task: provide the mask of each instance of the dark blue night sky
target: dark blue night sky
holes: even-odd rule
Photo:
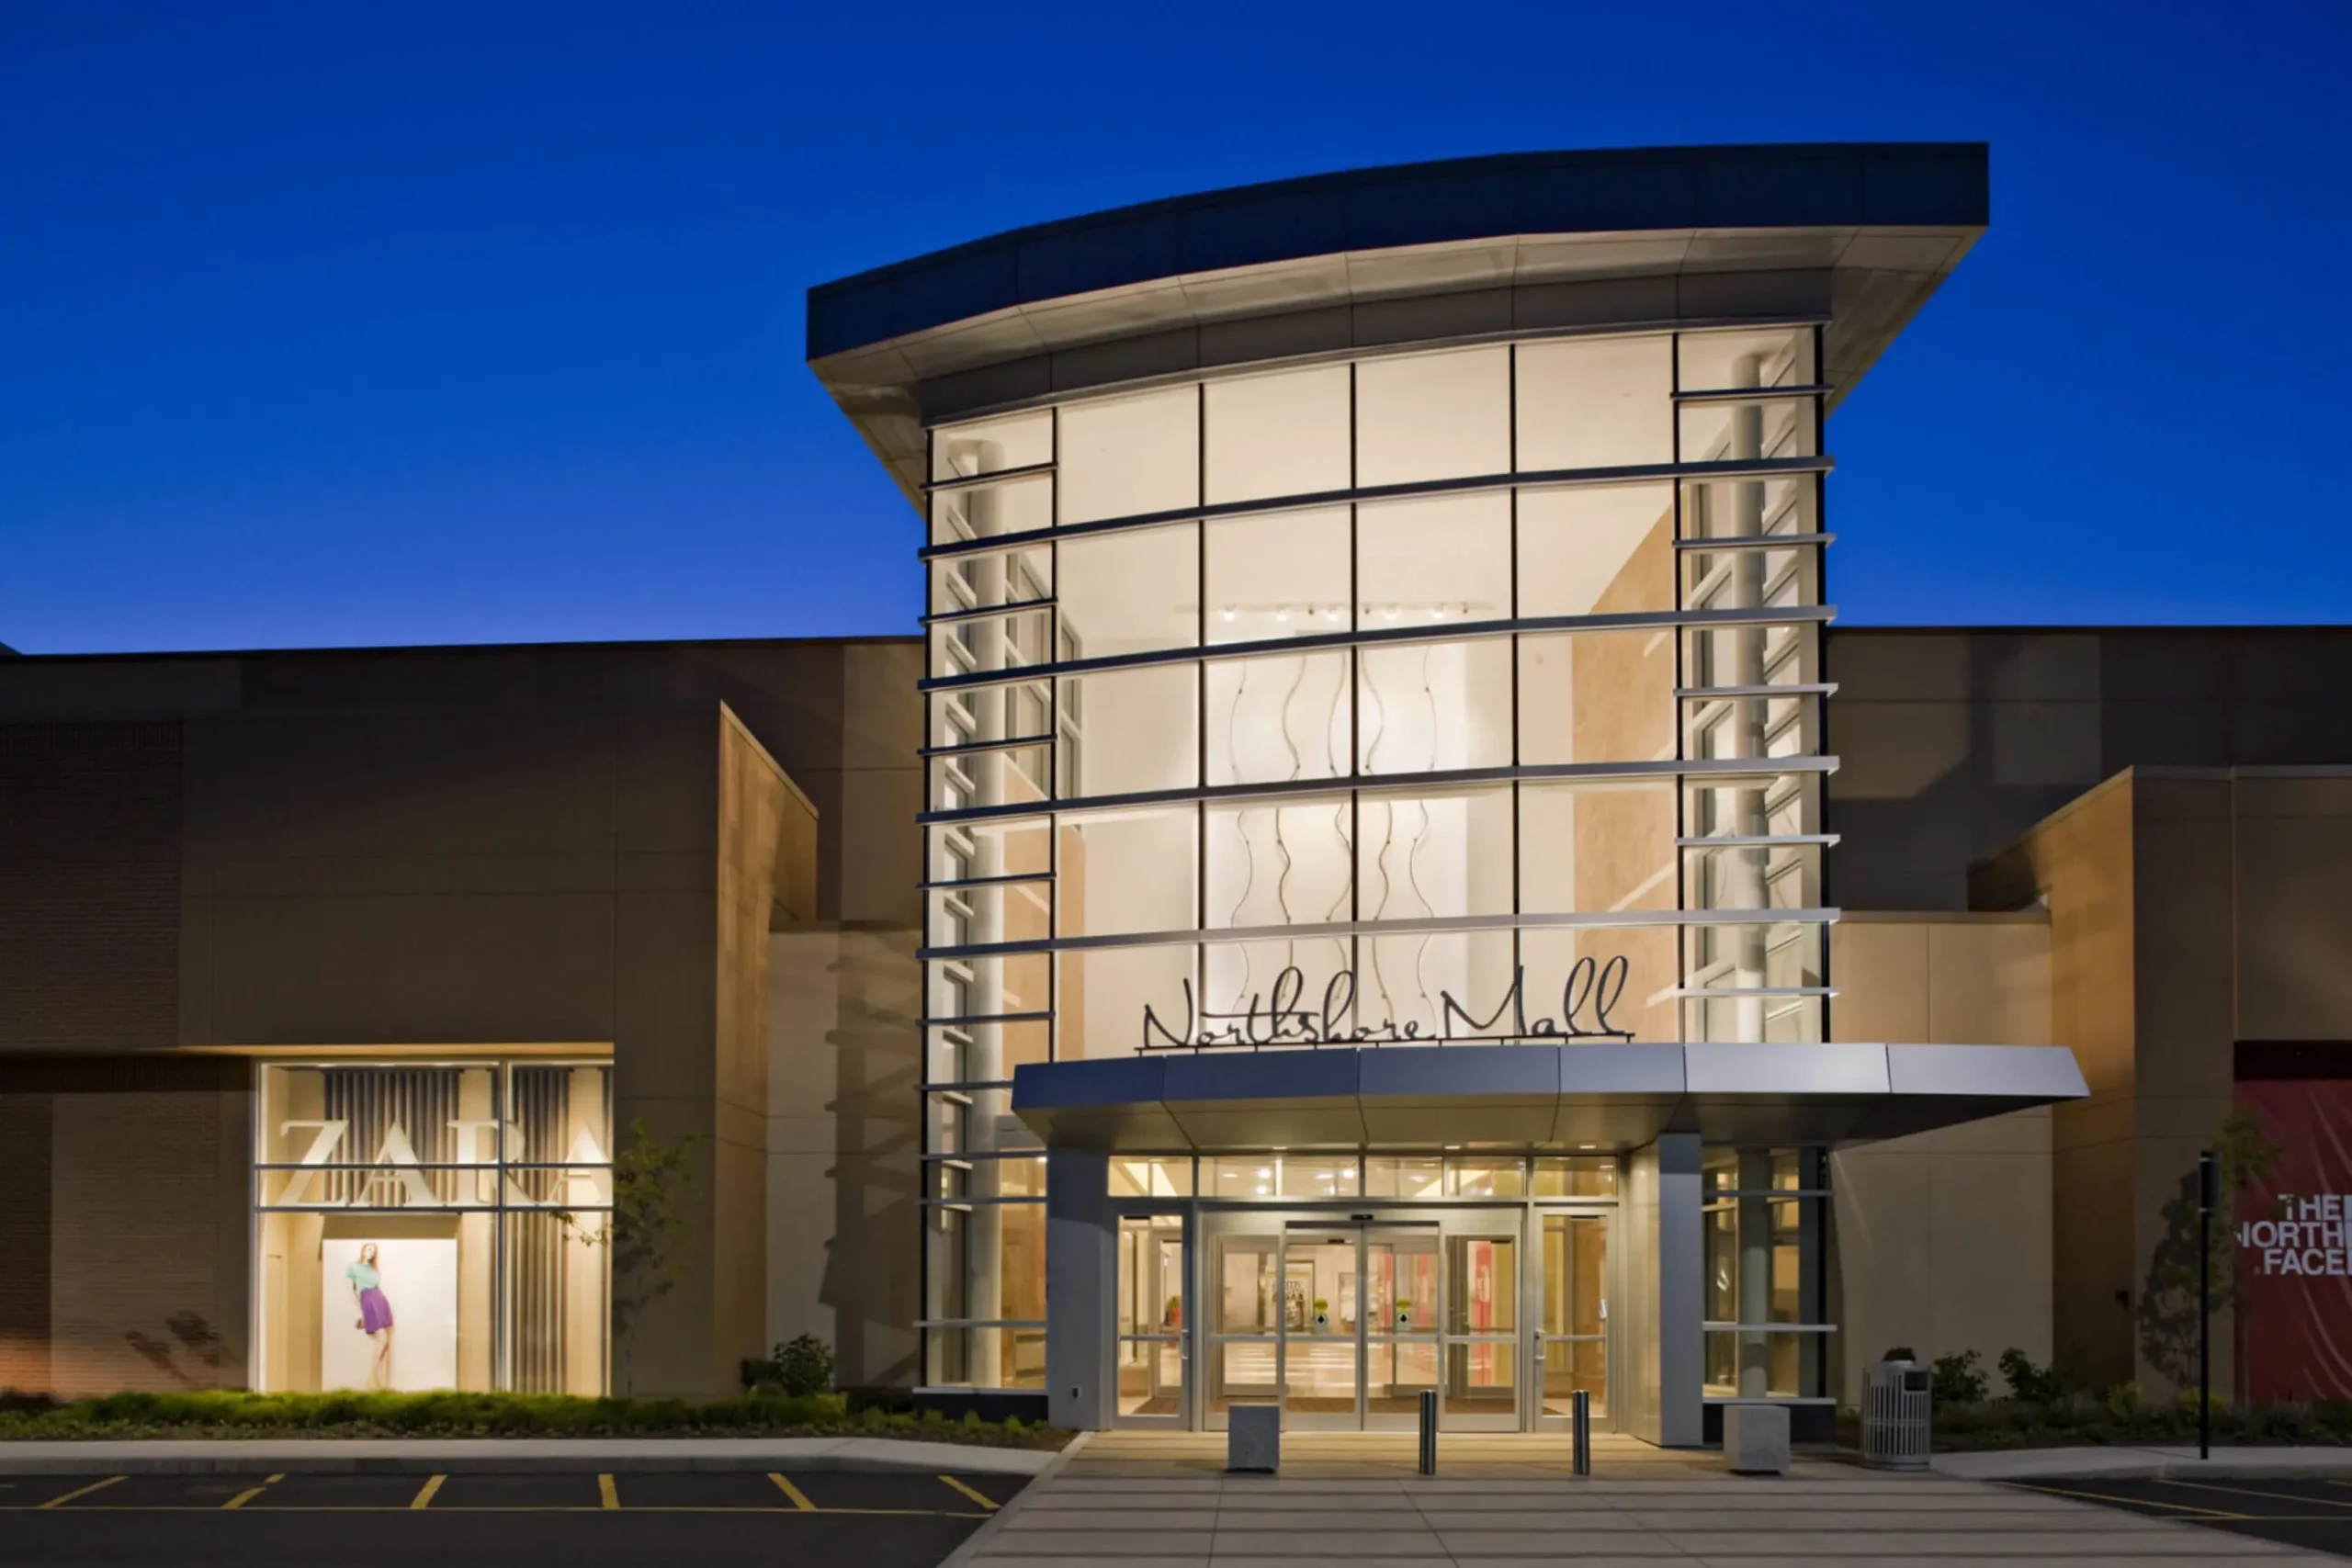
[[[1831,423],[1831,590],[1848,623],[2333,622],[2352,617],[2352,537],[2341,457],[2352,445],[2352,7],[2335,0],[2213,4],[1305,6],[1301,5],[124,5],[16,0],[0,7],[0,640],[33,651],[907,632],[918,610],[915,519],[800,363],[803,292],[810,284],[1011,227],[1185,191],[1368,164],[1536,148],[1781,141],[1987,140],[1993,146],[1994,228]]]

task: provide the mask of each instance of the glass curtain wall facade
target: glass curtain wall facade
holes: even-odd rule
[[[314,1393],[347,1388],[498,1390],[594,1395],[606,1393],[610,1306],[607,1222],[612,1204],[610,1067],[605,1062],[534,1061],[271,1065],[261,1069],[254,1176],[257,1389]]]
[[[1820,821],[1821,425],[1815,326],[1794,325],[1491,344],[1225,374],[942,425],[931,431],[925,940],[925,1383],[1036,1388],[1043,1383],[1043,1159],[1008,1102],[1015,1066],[1155,1050],[1523,1040],[1815,1041],[1824,1037],[1826,986]]]

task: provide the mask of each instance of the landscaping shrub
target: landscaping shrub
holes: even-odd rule
[[[1998,1359],[1998,1366],[2008,1385],[2010,1398],[2021,1402],[2046,1404],[2055,1400],[2062,1392],[2059,1380],[2052,1369],[2037,1365],[2019,1348],[2013,1347],[2003,1351]]]
[[[1987,1379],[1981,1367],[1981,1356],[1972,1349],[1937,1358],[1932,1366],[1931,1398],[1934,1405],[1973,1404],[1984,1401],[1987,1391]]]
[[[909,1433],[970,1443],[1055,1446],[1061,1435],[1019,1423],[945,1422],[937,1412],[892,1414],[875,1408],[852,1416],[845,1396],[831,1392],[791,1393],[768,1386],[738,1398],[703,1401],[447,1392],[258,1394],[234,1392],[128,1393],[62,1404],[15,1397],[0,1407],[0,1440],[187,1437],[589,1437],[718,1434],[779,1436],[872,1432]]]

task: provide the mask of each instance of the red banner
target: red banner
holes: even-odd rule
[[[2237,1104],[2258,1114],[2264,1135],[2283,1149],[2269,1179],[2241,1192],[2238,1204],[2237,1277],[2242,1293],[2238,1329],[2244,1395],[2255,1403],[2293,1399],[2352,1399],[2352,1080],[2241,1079],[2235,1086]]]

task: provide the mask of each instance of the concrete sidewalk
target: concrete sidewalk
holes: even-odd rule
[[[1311,1560],[1369,1562],[1376,1568],[1536,1568],[1540,1564],[1714,1564],[1772,1568],[1820,1563],[1901,1562],[1906,1568],[2060,1562],[2071,1568],[2173,1562],[2232,1568],[2335,1561],[2312,1552],[2184,1523],[1934,1473],[1890,1474],[1828,1461],[1802,1462],[1791,1477],[1731,1477],[1715,1453],[1663,1454],[1623,1439],[1596,1439],[1593,1475],[1495,1472],[1502,1465],[1547,1465],[1548,1452],[1494,1461],[1487,1454],[1549,1445],[1442,1440],[1437,1477],[1395,1472],[1392,1439],[1317,1435],[1297,1450],[1316,1473],[1233,1477],[1200,1469],[1210,1458],[1196,1436],[1113,1433],[1083,1438],[1052,1472],[1037,1479],[951,1557],[944,1568],[1079,1568],[1080,1562],[1125,1568],[1306,1568]],[[1285,1437],[1286,1462],[1300,1435]]]
[[[2215,1446],[2209,1460],[2199,1460],[2194,1445],[2134,1447],[2110,1446],[2010,1450],[1937,1455],[1930,1461],[1934,1472],[1957,1478],[1992,1482],[2100,1476],[2120,1479],[2241,1479],[2352,1478],[2352,1447],[2307,1447]]]
[[[0,1474],[77,1475],[190,1474],[259,1472],[281,1473],[653,1472],[753,1471],[960,1472],[1029,1476],[1044,1472],[1058,1455],[1055,1451],[861,1437],[791,1438],[721,1438],[406,1439],[398,1438],[62,1440],[0,1442]]]

